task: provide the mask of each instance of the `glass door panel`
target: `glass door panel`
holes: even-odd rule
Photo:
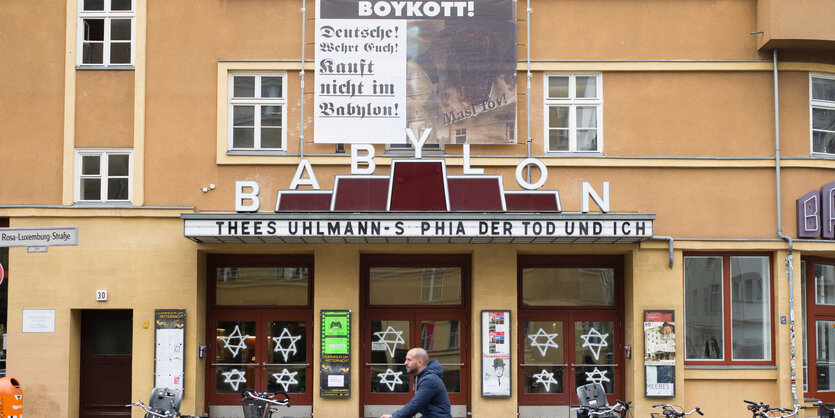
[[[835,391],[835,332],[835,321],[816,321],[816,344],[817,348],[816,363],[816,379],[818,392],[828,392]]]
[[[531,320],[523,322],[523,350],[524,354],[522,364],[524,384],[524,393],[533,394],[561,394],[565,393],[564,379],[566,366],[565,361],[565,346],[563,342],[564,330],[564,321]]]
[[[421,322],[421,345],[427,352],[430,358],[440,362],[444,370],[442,378],[448,393],[461,393],[461,372],[460,321],[454,320],[432,320]]]
[[[245,388],[254,388],[257,380],[258,368],[256,342],[256,322],[243,320],[221,320],[216,322],[216,334],[214,351],[215,355],[213,365],[215,369],[215,390],[217,394],[236,394]]]
[[[372,320],[370,331],[370,387],[371,393],[408,393],[410,389],[409,377],[404,364],[407,352],[411,346],[410,335],[410,320]]]
[[[615,344],[614,321],[574,321],[574,354],[573,359],[574,377],[576,387],[591,383],[600,383],[606,390],[607,394],[615,393],[615,372],[617,365],[614,349]]]
[[[307,356],[308,336],[307,321],[267,321],[267,336],[266,340],[267,346],[266,354],[267,359],[264,365],[267,392],[283,391],[289,393],[305,393],[307,386],[307,372],[309,360]]]

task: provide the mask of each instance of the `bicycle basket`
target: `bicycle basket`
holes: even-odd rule
[[[260,418],[269,417],[269,406],[266,402],[246,397],[241,400],[243,410],[244,414],[244,418]]]

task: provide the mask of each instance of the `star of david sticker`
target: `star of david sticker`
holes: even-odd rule
[[[279,337],[273,337],[272,339],[276,345],[273,351],[281,353],[285,362],[287,362],[289,355],[297,353],[296,342],[301,339],[301,335],[295,336],[291,335],[288,329],[284,328],[281,333]],[[281,343],[285,340],[289,340],[288,346],[284,347]]]
[[[284,392],[288,392],[290,385],[298,384],[299,383],[296,378],[297,372],[290,372],[285,368],[279,373],[273,373],[272,376],[276,379],[276,383],[283,387]]]
[[[228,370],[230,371],[220,373],[225,377],[224,383],[229,383],[233,390],[237,392],[241,383],[246,383],[245,372],[240,370],[234,369]]]
[[[395,372],[391,369],[386,369],[386,373],[378,373],[378,375],[381,379],[380,378],[380,383],[386,385],[390,391],[394,391],[395,386],[404,382],[400,378],[403,372]],[[394,379],[389,380],[390,376]]]
[[[401,335],[403,331],[398,331],[389,325],[385,331],[374,332],[374,334],[378,339],[376,342],[380,343],[381,342],[385,344],[387,350],[392,358],[394,357],[396,348],[398,344],[405,344],[405,342]],[[395,334],[395,340],[388,340],[387,338],[389,334]]]
[[[545,356],[547,351],[549,347],[553,347],[556,350],[559,346],[554,340],[558,335],[558,333],[548,334],[540,327],[536,334],[528,335],[527,338],[531,339],[531,346],[537,348],[540,352],[543,357]],[[547,339],[543,342],[538,341],[541,337]]]
[[[554,373],[548,371],[544,369],[539,373],[531,376],[536,379],[535,383],[541,383],[544,385],[546,392],[550,392],[550,384],[558,385],[560,383],[554,379]]]
[[[251,336],[242,333],[238,325],[236,325],[233,331],[229,336],[223,337],[218,338],[225,343],[224,348],[228,349],[232,353],[233,357],[237,357],[241,350],[246,349],[246,339]],[[238,340],[238,344],[231,344],[231,340]]]
[[[607,371],[601,371],[596,366],[592,372],[585,372],[586,376],[587,376],[586,381],[594,383],[601,384],[602,386],[602,382],[610,382],[610,379],[606,377]]]
[[[594,356],[595,360],[599,360],[600,350],[604,347],[608,347],[608,344],[606,340],[609,334],[600,334],[595,328],[591,328],[587,334],[580,336],[584,341],[581,347],[588,347]]]

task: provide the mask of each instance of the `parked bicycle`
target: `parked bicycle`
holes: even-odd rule
[[[818,401],[812,406],[820,408],[830,412],[835,412],[835,407],[829,405],[832,405],[830,404],[826,404],[821,401]],[[831,416],[831,414],[829,415],[825,415],[827,416]]]
[[[126,407],[139,407],[146,411],[144,418],[196,418],[189,415],[184,415],[180,413],[180,409],[182,398],[182,394],[179,390],[163,387],[157,387],[152,390],[147,406],[141,401],[126,405]]]
[[[284,392],[271,393],[265,392],[260,393],[250,388],[246,388],[242,393],[242,397],[241,402],[245,418],[271,418],[275,407],[282,406],[290,407],[290,400],[288,394]],[[284,397],[282,399],[276,397],[278,396]]]
[[[615,405],[611,406],[607,405],[596,406],[582,405],[576,405],[571,407],[572,409],[577,411],[577,418],[617,418],[626,417],[630,408],[631,402],[625,402],[617,399]]]
[[[661,408],[663,412],[657,413],[651,413],[651,417],[654,418],[682,417],[696,413],[700,415],[704,415],[700,408],[696,407],[689,412],[685,412],[683,408],[674,405],[668,404],[660,404],[656,405],[653,405],[653,408]]]
[[[801,409],[805,409],[807,406],[795,405],[792,409],[773,407],[765,403],[759,403],[747,400],[743,401],[748,404],[747,409],[752,412],[752,418],[785,418],[796,417]]]

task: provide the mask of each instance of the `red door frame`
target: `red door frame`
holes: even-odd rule
[[[261,378],[266,371],[266,354],[270,344],[266,339],[268,322],[273,320],[306,321],[306,357],[308,362],[305,394],[291,394],[293,405],[312,405],[313,393],[313,353],[313,316],[312,305],[314,272],[313,255],[306,254],[280,255],[262,255],[211,254],[207,258],[206,278],[207,284],[207,310],[206,333],[207,355],[205,365],[206,381],[205,396],[207,413],[209,405],[240,405],[240,394],[215,394],[215,369],[213,365],[216,352],[216,329],[215,325],[218,320],[244,320],[256,322],[256,336],[264,336],[258,339],[256,349],[256,391],[266,391],[266,380]],[[218,267],[304,267],[308,269],[308,284],[307,305],[289,306],[259,305],[233,306],[217,306],[216,301],[216,272]]]
[[[814,266],[820,264],[835,266],[835,259],[829,259],[817,257],[803,257],[802,260],[806,262],[806,290],[806,348],[805,357],[807,361],[807,374],[808,384],[803,396],[819,399],[825,402],[835,402],[835,391],[819,392],[817,389],[817,366],[816,349],[817,345],[816,324],[817,320],[831,321],[835,321],[835,306],[819,305],[816,302],[815,273]]]
[[[363,416],[364,404],[406,404],[414,394],[414,384],[410,377],[410,392],[406,394],[380,395],[370,393],[370,366],[366,366],[370,361],[371,332],[370,321],[379,319],[390,320],[410,320],[410,345],[415,346],[420,343],[420,324],[422,320],[443,319],[460,319],[459,332],[459,341],[461,360],[461,392],[449,394],[451,405],[466,404],[468,413],[471,409],[471,397],[470,368],[474,366],[470,362],[470,328],[469,319],[471,315],[470,306],[471,258],[470,254],[444,254],[438,255],[430,254],[364,254],[360,259],[361,317],[362,346],[360,384],[362,386],[359,416]],[[419,305],[373,306],[369,302],[370,267],[461,267],[461,305]],[[383,396],[385,400],[380,403],[374,403]]]
[[[617,255],[519,255],[517,261],[518,287],[517,291],[519,315],[517,358],[517,373],[518,405],[563,405],[576,404],[578,401],[575,389],[573,364],[574,348],[574,321],[614,321],[615,333],[613,344],[618,373],[614,376],[615,393],[606,395],[610,404],[614,404],[615,400],[624,397],[625,374],[624,339],[624,265],[623,256]],[[523,269],[528,267],[549,268],[612,268],[614,272],[615,297],[613,306],[523,306],[523,286],[522,277]],[[524,367],[522,367],[525,347],[524,321],[535,320],[546,317],[550,320],[565,318],[563,323],[564,359],[564,394],[525,394]]]

